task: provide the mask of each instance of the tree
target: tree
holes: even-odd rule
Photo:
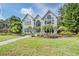
[[[64,6],[62,8],[61,7],[59,12],[61,16],[60,19],[61,22],[59,23],[62,23],[63,26],[67,27],[68,31],[73,31],[77,33],[79,30],[79,4],[75,3],[71,3],[67,4],[64,4]]]
[[[60,26],[58,29],[58,33],[62,32],[63,31],[67,31],[67,28],[63,26]]]
[[[31,34],[32,32],[32,28],[33,30],[32,26],[29,26],[28,29]]]
[[[6,31],[5,25],[5,21],[2,19],[0,19],[0,31],[1,33]]]
[[[13,17],[8,18],[9,22],[9,28],[12,33],[21,33],[22,27],[22,23],[20,18],[15,16],[11,16]]]
[[[3,29],[5,26],[5,20],[4,22],[1,18],[0,21],[0,29]]]
[[[36,27],[36,31],[39,32],[41,31],[41,26],[37,26],[39,27]]]
[[[49,32],[49,33],[53,32],[53,26],[50,24],[46,24],[48,25],[42,26],[42,27],[45,32]]]

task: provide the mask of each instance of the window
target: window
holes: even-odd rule
[[[48,14],[47,19],[51,19],[51,15],[49,15]]]
[[[25,23],[26,25],[30,25],[31,23],[30,19],[28,20],[26,20]]]
[[[38,20],[36,23],[36,26],[40,26],[41,24],[42,23]]]

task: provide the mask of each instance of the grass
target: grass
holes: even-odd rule
[[[53,56],[64,56],[62,55],[66,56],[70,56],[79,55],[79,38],[75,37],[77,38],[62,38],[54,39],[40,38],[28,38],[14,42],[13,43],[2,46],[0,46],[0,55],[9,55],[10,57],[10,55],[14,56],[19,55],[20,56],[25,55],[26,56],[30,55],[31,57],[31,55],[36,56],[43,56],[41,55],[50,56],[48,55]]]
[[[15,38],[20,37],[16,35],[0,35],[0,42],[3,41]]]

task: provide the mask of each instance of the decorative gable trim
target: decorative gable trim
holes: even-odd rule
[[[34,18],[37,19],[38,17],[42,18],[38,15]]]
[[[24,21],[28,15],[29,16],[33,19],[33,17],[31,15],[27,14],[26,14],[24,18],[21,20]]]
[[[44,19],[48,14],[49,13],[50,13],[56,17],[56,15],[52,12],[49,10],[43,17],[42,19]]]
[[[27,16],[29,16],[34,20],[35,20],[39,17],[42,19],[40,20],[44,20],[44,19],[48,14],[49,13],[50,13],[56,17],[58,19],[56,15],[52,12],[49,10],[48,11],[42,18],[38,15],[34,18],[30,15],[28,14],[26,14],[24,18],[21,20],[24,21]]]

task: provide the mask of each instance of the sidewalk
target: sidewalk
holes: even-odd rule
[[[18,38],[17,38],[4,41],[0,42],[0,46],[8,44],[14,42],[18,40],[21,40],[25,38],[32,37],[30,36],[26,36]]]

